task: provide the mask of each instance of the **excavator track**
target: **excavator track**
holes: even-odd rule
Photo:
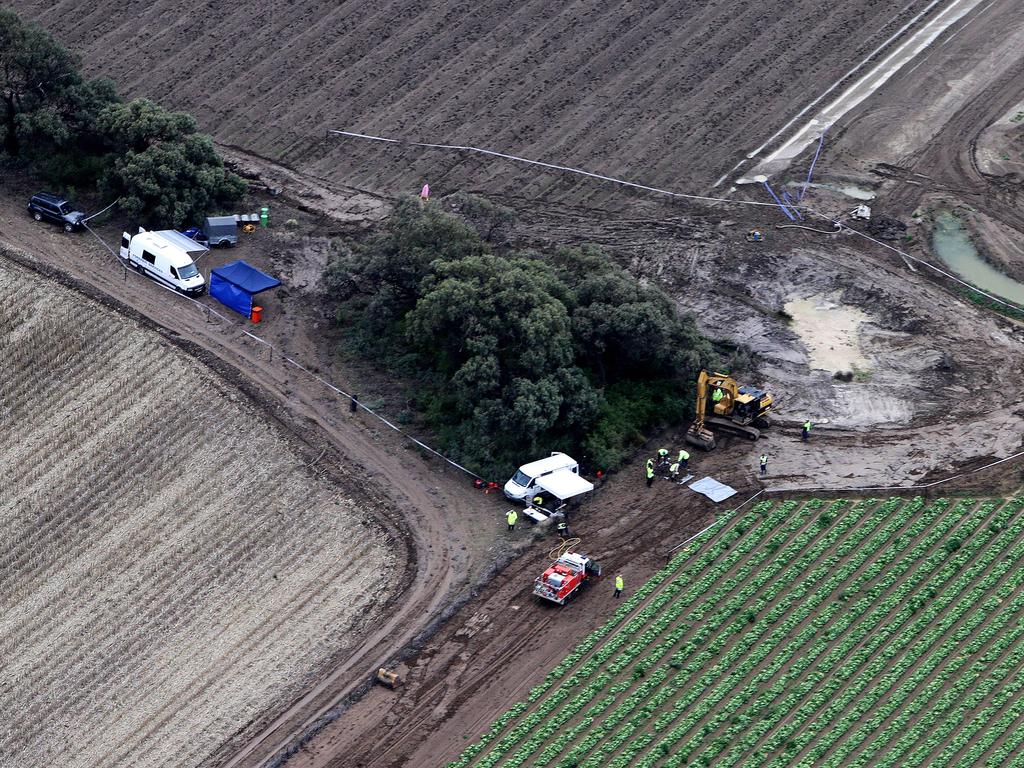
[[[706,420],[706,424],[716,431],[732,433],[746,438],[752,441],[756,441],[760,437],[761,433],[756,427],[740,425],[728,419],[720,417],[711,417]]]

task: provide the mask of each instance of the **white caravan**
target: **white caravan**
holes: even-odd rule
[[[150,231],[140,228],[138,233],[131,237],[125,231],[122,235],[120,254],[133,268],[182,293],[195,296],[202,295],[206,290],[206,282],[196,266],[191,254],[205,252],[207,247],[174,230]]]

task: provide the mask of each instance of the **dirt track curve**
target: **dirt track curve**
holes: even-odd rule
[[[600,490],[593,503],[572,520],[573,534],[583,539],[582,548],[600,560],[607,576],[563,608],[539,601],[531,595],[532,580],[547,565],[546,553],[557,538],[536,533],[540,538],[420,650],[403,669],[407,683],[396,692],[374,687],[287,763],[288,768],[380,768],[403,765],[438,766],[454,756],[499,713],[524,696],[573,645],[606,620],[616,606],[611,593],[611,577],[622,572],[628,589],[638,586],[666,562],[668,550],[706,526],[721,507],[687,489],[659,479],[651,489],[646,488],[639,465],[615,476]],[[740,490],[735,500],[743,500],[756,491],[749,444],[739,440],[708,456],[694,456],[692,470],[699,474],[709,472]]]

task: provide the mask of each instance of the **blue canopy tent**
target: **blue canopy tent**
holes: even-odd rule
[[[210,295],[226,306],[247,317],[252,316],[253,296],[259,293],[281,285],[280,281],[239,260],[214,269],[211,274]]]

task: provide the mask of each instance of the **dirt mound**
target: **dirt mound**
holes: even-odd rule
[[[903,222],[897,219],[887,216],[877,216],[869,221],[865,228],[868,233],[874,237],[884,240],[895,240],[899,239],[905,235],[907,231],[907,225]]]

